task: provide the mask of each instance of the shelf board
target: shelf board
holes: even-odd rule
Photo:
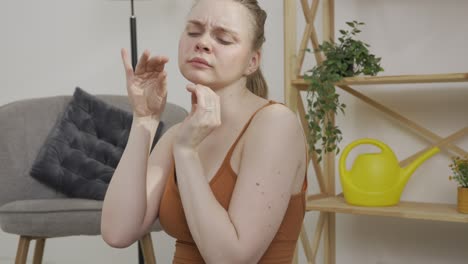
[[[384,76],[364,76],[344,78],[341,82],[336,83],[337,86],[342,85],[360,85],[383,84],[395,84],[436,83],[468,82],[468,73],[450,73],[448,74],[436,74],[414,75],[406,75]],[[308,83],[303,79],[296,79],[292,81],[292,84],[296,86],[301,90],[307,90]]]
[[[324,198],[308,199],[306,207],[307,211],[319,211],[340,213],[364,215],[385,216],[414,219],[429,220],[452,222],[468,223],[468,214],[457,213],[455,204],[422,203],[420,202],[400,202],[397,206],[383,207],[365,207],[348,205],[342,196],[333,196]]]

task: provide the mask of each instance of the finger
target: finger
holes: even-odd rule
[[[206,97],[207,99],[207,107],[213,108],[212,109],[212,111],[209,111],[214,115],[212,115],[214,119],[217,124],[221,124],[221,116],[220,97],[209,87],[204,86],[204,89],[207,95]]]
[[[149,60],[146,66],[146,70],[149,71],[153,71],[162,72],[164,69],[165,65],[169,60],[167,57],[163,56],[158,56],[150,59]]]
[[[163,71],[163,73],[162,71],[158,77],[161,84],[162,84],[161,87],[166,88],[167,86],[167,72]]]
[[[189,84],[186,86],[186,90],[191,93],[191,110],[189,114],[189,117],[193,116],[197,108],[196,96],[195,91],[196,90],[193,84]]]
[[[128,54],[125,48],[122,48],[121,51],[121,56],[125,71],[128,77],[129,74],[133,74],[133,68],[131,64],[129,59]]]
[[[212,111],[217,110],[216,108],[216,104],[215,100],[217,96],[217,94],[210,88],[206,86],[200,85],[198,85],[200,89],[204,95],[203,97],[205,98],[205,103],[204,107],[207,107],[212,108]]]
[[[221,111],[220,102],[220,98],[217,94],[215,98],[215,99],[216,109],[215,107],[216,111],[216,112],[218,124],[221,124]]]
[[[202,89],[198,85],[190,84],[188,85],[187,86],[187,90],[192,94],[191,98],[192,102],[192,108],[194,114],[198,109],[200,109],[202,110],[206,108],[206,102],[203,93]]]
[[[213,117],[216,123],[216,124],[220,124],[220,110],[219,97],[214,91],[211,97],[213,110]]]
[[[165,81],[167,78],[167,73],[168,72],[164,71],[162,72],[161,72],[157,75],[156,80],[157,82],[161,84],[166,84],[162,82]]]
[[[192,116],[195,112],[197,108],[197,104],[192,104],[191,108],[191,112],[190,115]]]
[[[201,109],[205,109],[207,105],[206,98],[205,94],[202,88],[198,85],[195,86],[195,91],[197,103],[197,106],[203,108]]]
[[[159,90],[158,88],[156,89],[160,91],[157,91],[159,96],[166,96],[167,94],[167,73],[165,72],[161,72],[158,77],[158,81],[160,84],[159,86],[158,84]]]
[[[196,104],[197,104],[196,89],[195,85],[191,84],[188,84],[186,87],[187,91],[191,92],[191,102],[192,106]]]
[[[136,66],[135,73],[136,74],[141,74],[145,72],[146,67],[148,60],[150,56],[150,52],[146,49],[145,49],[138,62]]]
[[[156,96],[163,96],[167,91],[167,74],[166,72],[162,72],[158,74],[157,78],[149,83],[151,85],[152,89],[150,89],[151,93]]]

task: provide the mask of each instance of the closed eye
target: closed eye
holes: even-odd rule
[[[221,38],[217,38],[218,42],[219,42],[224,45],[228,45],[232,44],[232,42],[226,41]]]
[[[202,33],[194,32],[188,32],[187,34],[190,36],[194,37],[197,36],[198,36]]]

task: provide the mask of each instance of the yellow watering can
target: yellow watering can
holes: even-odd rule
[[[364,138],[355,141],[348,145],[343,151],[339,163],[340,178],[346,202],[353,205],[366,206],[389,206],[398,204],[402,192],[409,178],[418,167],[426,160],[441,150],[435,146],[421,155],[409,165],[403,168],[400,167],[397,158],[391,149],[384,143],[374,139]],[[379,153],[371,153],[361,154],[356,158],[351,170],[347,170],[346,165],[346,159],[350,151],[355,147],[362,144],[371,144],[376,146],[382,151]]]

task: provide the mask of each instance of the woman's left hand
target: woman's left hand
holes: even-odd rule
[[[181,148],[195,150],[202,141],[217,127],[221,125],[220,104],[220,98],[211,88],[201,85],[188,84],[186,88],[191,94],[191,98],[192,104],[191,111],[180,126],[174,140],[173,148]]]

